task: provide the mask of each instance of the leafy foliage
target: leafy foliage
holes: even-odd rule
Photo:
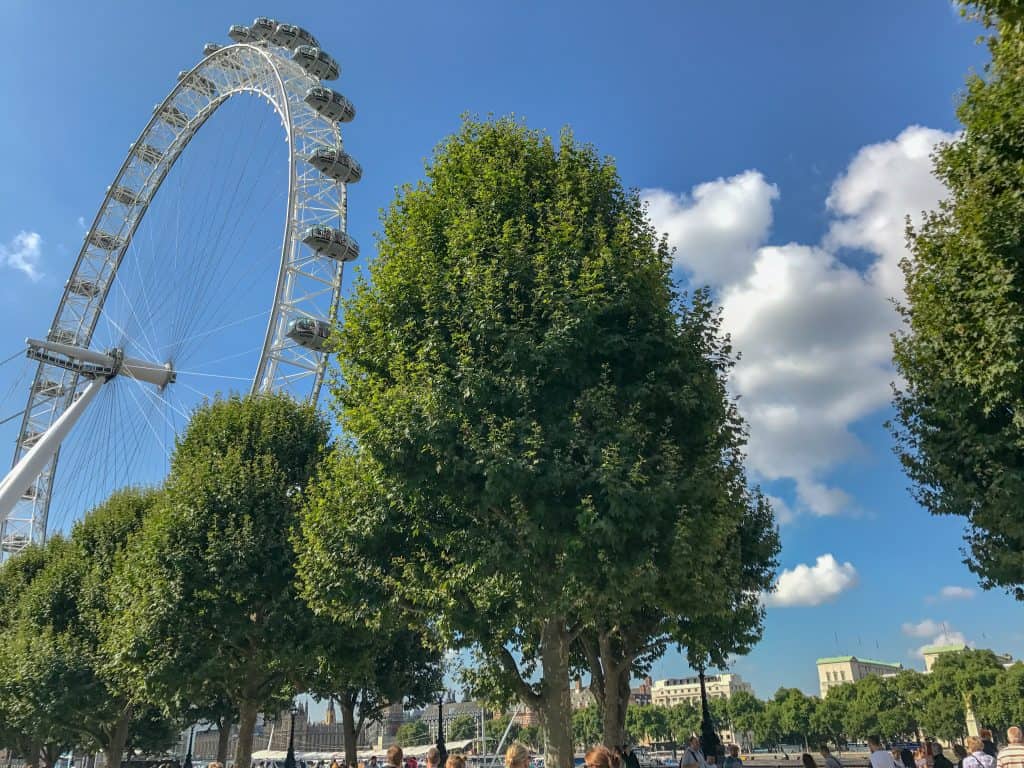
[[[1020,6],[1015,0],[986,0],[965,5],[985,17],[997,33],[988,40],[992,58],[985,76],[972,76],[957,113],[965,129],[961,137],[936,151],[935,171],[951,194],[908,238],[914,255],[902,263],[906,281],[906,303],[900,308],[906,325],[894,342],[894,359],[906,385],[896,395],[896,432],[901,458],[919,501],[934,514],[964,516],[968,526],[963,558],[985,588],[1002,587],[1024,601],[1024,378],[1024,180],[1020,170],[1024,151],[1024,31]]]

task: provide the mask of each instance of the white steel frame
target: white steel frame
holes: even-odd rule
[[[347,230],[347,186],[321,174],[305,161],[318,147],[342,147],[339,125],[323,117],[304,101],[308,89],[321,84],[290,59],[291,50],[263,41],[228,45],[211,53],[185,74],[156,110],[123,162],[89,230],[46,337],[49,341],[88,347],[122,259],[148,207],[174,163],[204,122],[230,97],[247,92],[265,99],[277,113],[285,130],[289,167],[288,197],[280,264],[270,317],[260,358],[253,378],[252,391],[293,390],[298,382],[308,385],[310,402],[317,400],[326,365],[325,354],[301,347],[286,337],[289,321],[297,317],[336,320],[343,268],[342,263],[318,254],[300,241],[303,231],[314,224]],[[13,467],[82,393],[89,381],[75,372],[40,361],[32,384],[14,452]],[[54,477],[59,457],[59,447],[0,526],[0,553],[10,554],[45,540]],[[330,317],[321,316],[325,299],[329,297]],[[126,202],[121,187],[134,193],[135,200]],[[115,241],[103,242],[96,232],[114,236]]]

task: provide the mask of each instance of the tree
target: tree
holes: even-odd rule
[[[285,395],[257,395],[216,400],[196,410],[184,435],[177,441],[163,498],[129,548],[115,577],[114,600],[121,618],[108,637],[120,674],[144,690],[176,690],[187,699],[212,684],[235,704],[240,715],[235,765],[249,765],[257,713],[262,709],[275,711],[307,683],[308,661],[313,651],[313,615],[297,593],[295,573],[296,554],[291,540],[305,488],[323,454],[328,436],[327,426],[312,406],[298,404]]]
[[[775,693],[774,702],[778,708],[778,721],[784,739],[789,743],[802,743],[807,750],[813,735],[811,727],[817,700],[804,694],[799,688],[781,688]]]
[[[856,691],[853,684],[849,684],[830,688],[827,695],[817,706],[812,716],[812,730],[820,739],[822,743],[816,746],[832,744],[836,749],[844,749],[850,737],[850,733],[848,729],[850,705],[855,696]]]
[[[988,43],[992,57],[984,77],[972,76],[957,112],[964,129],[960,137],[935,151],[935,173],[948,189],[950,197],[908,234],[913,257],[903,260],[907,299],[901,308],[905,326],[894,342],[894,361],[906,384],[896,393],[896,435],[900,457],[920,503],[933,514],[963,516],[967,524],[964,561],[986,589],[1000,587],[1024,601],[1024,378],[1020,373],[1024,366],[1024,262],[1020,258],[1024,240],[1024,180],[1018,167],[1024,150],[1024,31],[1019,3],[1009,0],[964,3],[993,27]]]
[[[324,536],[310,546],[331,553],[329,571],[316,582],[324,611],[349,600],[353,574],[382,598],[405,602],[434,618],[448,643],[479,647],[502,686],[537,711],[546,737],[548,765],[569,768],[573,760],[569,676],[573,641],[637,601],[661,611],[658,566],[674,549],[706,535],[712,560],[722,551],[717,541],[740,528],[746,508],[764,503],[739,477],[742,425],[724,390],[729,357],[705,293],[686,304],[673,292],[667,244],[652,231],[637,193],[624,191],[612,163],[564,133],[559,144],[509,119],[481,123],[470,120],[436,152],[422,184],[404,187],[384,217],[379,256],[344,306],[344,326],[337,338],[336,413],[356,459],[376,498],[367,506],[348,504],[323,526]],[[385,535],[403,543],[404,552],[382,563],[375,556]]]
[[[757,718],[764,708],[764,704],[750,692],[741,690],[732,694],[728,701],[728,708],[729,720],[733,731],[737,738],[741,738],[740,734],[753,734],[756,730]]]
[[[1016,662],[998,676],[991,694],[990,709],[991,723],[1001,734],[1010,726],[1024,722],[1024,662]]]
[[[667,712],[663,707],[651,705],[633,706],[628,711],[626,725],[626,737],[623,742],[628,741],[632,743],[657,741],[666,736],[669,731]]]
[[[596,705],[591,704],[573,712],[572,718],[573,732],[573,742],[577,750],[586,750],[601,739],[601,719]]]
[[[668,708],[666,719],[667,734],[675,745],[681,745],[693,735],[699,732],[701,720],[701,713],[699,709],[687,700]]]
[[[398,727],[395,736],[395,742],[402,747],[418,746],[426,743],[429,738],[429,729],[426,723],[421,720],[414,721],[405,723]]]
[[[998,699],[998,681],[1005,671],[993,651],[965,649],[960,651],[943,653],[936,659],[930,675],[929,693],[959,699],[959,703],[947,702],[943,709],[951,719],[958,709],[966,715],[967,710],[972,710],[980,724],[996,728],[1016,723],[1001,721],[1004,710]],[[951,720],[944,730],[956,732]]]
[[[468,714],[463,714],[453,717],[447,728],[446,738],[450,741],[461,741],[475,738],[478,734],[479,725],[477,719]]]

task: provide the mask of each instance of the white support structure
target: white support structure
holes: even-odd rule
[[[46,464],[53,458],[64,439],[106,382],[106,378],[93,378],[77,398],[19,461],[0,484],[0,519],[6,519],[16,504],[29,489]],[[0,546],[3,550],[20,549],[26,542],[0,540]]]

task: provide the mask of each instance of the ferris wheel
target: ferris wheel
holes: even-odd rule
[[[347,233],[347,184],[361,180],[362,168],[344,149],[339,125],[353,120],[355,109],[346,97],[322,83],[339,78],[339,66],[306,29],[260,16],[249,26],[231,26],[229,45],[206,44],[200,63],[181,73],[128,152],[90,225],[48,331],[26,341],[32,379],[16,442],[13,468],[0,485],[0,555],[7,556],[46,538],[52,509],[64,498],[63,518],[72,520],[119,486],[160,482],[176,437],[196,404],[226,390],[282,391],[315,403],[327,368],[323,346],[336,320],[344,264],[358,257],[359,246]],[[245,101],[224,126],[212,127],[233,103]],[[67,464],[67,481],[58,482],[58,459]]]

